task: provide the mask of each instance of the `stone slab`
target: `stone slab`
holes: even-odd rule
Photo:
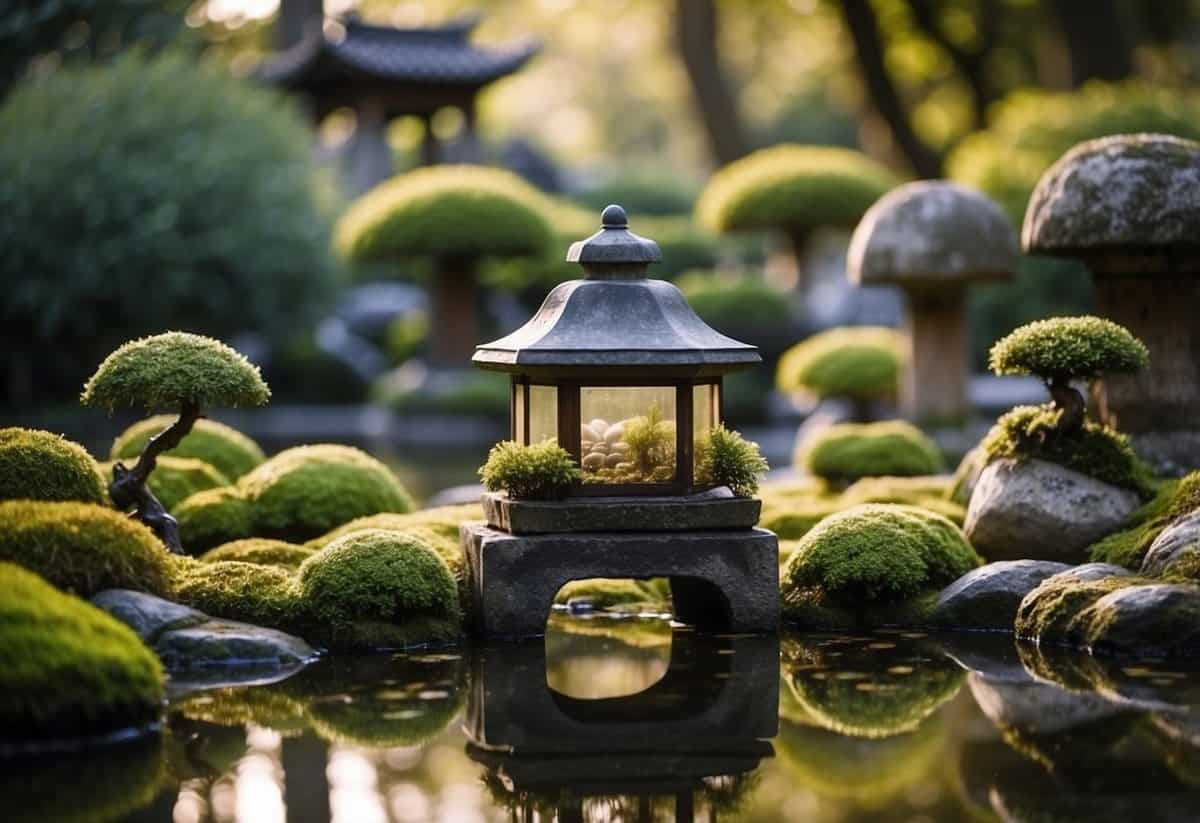
[[[627,496],[615,497],[574,498],[552,501],[513,500],[500,493],[485,493],[481,500],[488,526],[514,535],[586,532],[672,531],[750,529],[757,523],[761,512],[761,500],[736,497],[724,486],[691,495],[639,498]]]
[[[739,531],[635,532],[514,535],[481,524],[464,524],[460,531],[473,599],[474,633],[481,637],[517,638],[543,635],[549,612],[557,591],[571,580],[597,578],[670,578],[676,619],[699,628],[751,633],[776,633],[779,624],[778,541],[772,532],[758,528]]]

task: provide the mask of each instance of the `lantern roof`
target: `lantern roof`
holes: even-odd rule
[[[627,372],[643,368],[649,377],[661,371],[718,374],[762,362],[757,347],[733,339],[712,329],[696,314],[678,288],[667,281],[647,277],[648,264],[662,259],[658,244],[629,231],[625,211],[612,204],[603,211],[601,231],[571,245],[566,260],[582,264],[585,278],[561,283],[547,297],[535,316],[509,336],[478,346],[472,362],[483,368],[513,372],[555,373],[581,369],[590,372],[609,367]]]

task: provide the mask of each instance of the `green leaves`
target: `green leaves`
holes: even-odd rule
[[[759,477],[769,471],[769,465],[760,453],[757,443],[745,440],[740,433],[719,425],[696,445],[697,462],[696,479],[698,483],[710,483],[727,486],[738,497],[751,497],[758,491]]]
[[[1111,321],[1091,316],[1049,318],[1026,324],[994,344],[989,355],[989,368],[998,375],[1035,375],[1045,380],[1053,378],[1095,378],[1107,373],[1132,373],[1145,368],[1149,362],[1148,351],[1144,344],[1123,327]]]
[[[488,491],[505,491],[512,499],[555,499],[563,496],[572,484],[582,480],[582,473],[569,453],[555,442],[547,440],[541,443],[527,446],[511,441],[502,441],[492,448],[485,464],[479,470],[479,475]]]

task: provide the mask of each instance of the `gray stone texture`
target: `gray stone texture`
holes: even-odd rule
[[[1077,620],[1087,626],[1089,646],[1093,653],[1139,656],[1200,656],[1200,586],[1157,584],[1124,588],[1106,595],[1083,612]]]
[[[1061,687],[1033,680],[1024,683],[1007,680],[990,679],[972,672],[968,677],[968,686],[979,708],[988,719],[1001,728],[1013,729],[1032,736],[1055,734],[1126,712],[1128,708],[1115,704],[1095,693],[1069,691]]]
[[[767,530],[664,532],[580,533],[541,535],[513,535],[483,525],[464,524],[461,534],[474,601],[475,634],[487,637],[516,638],[543,635],[550,607],[558,590],[573,579],[670,577],[676,618],[704,629],[720,629],[736,632],[776,632],[779,623],[778,542],[775,535]]]
[[[981,474],[968,506],[964,531],[971,544],[988,560],[1032,559],[1076,563],[1086,560],[1086,547],[1120,527],[1141,502],[1136,493],[1110,485],[1070,469],[1042,460],[1019,461],[1007,459],[991,462]]]
[[[1079,583],[1091,582],[1112,577],[1128,577],[1133,576],[1133,572],[1125,567],[1114,564],[1098,562],[1091,562],[1072,567],[1047,579],[1055,584],[1067,581],[1071,581]]]
[[[96,593],[91,600],[92,605],[105,611],[131,628],[147,644],[152,645],[159,636],[167,631],[195,626],[208,620],[207,615],[189,607],[138,591],[119,589],[110,589]]]
[[[666,531],[751,529],[758,521],[761,510],[761,500],[735,497],[726,486],[690,495],[636,498],[620,497],[571,498],[559,501],[532,501],[512,500],[500,493],[483,494],[482,504],[487,522],[493,528],[515,534],[626,531]]]
[[[1195,557],[1200,550],[1200,509],[1177,520],[1162,530],[1152,543],[1143,560],[1141,573],[1151,576],[1160,576],[1169,572],[1176,563],[1188,556]]]
[[[1056,562],[1032,560],[1017,560],[991,563],[967,573],[944,589],[937,600],[931,615],[932,622],[936,625],[949,628],[1011,632],[1018,607],[1024,597],[1044,580],[1069,569],[1068,565]]]

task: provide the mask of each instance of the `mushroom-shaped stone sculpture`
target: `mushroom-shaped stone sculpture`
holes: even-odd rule
[[[1027,252],[1080,259],[1093,273],[1098,313],[1126,327],[1146,344],[1150,355],[1150,368],[1127,375],[1113,375],[1106,382],[1109,415],[1122,429],[1134,435],[1134,445],[1163,470],[1182,470],[1200,464],[1200,323],[1200,143],[1160,134],[1131,134],[1080,143],[1046,171],[1038,183],[1025,216],[1021,242]]]
[[[1012,278],[1018,252],[1016,233],[998,204],[978,192],[948,181],[918,181],[898,187],[873,205],[856,228],[849,248],[848,275],[852,281],[864,285],[898,285],[907,296],[906,325],[911,348],[910,365],[900,389],[903,414],[917,420],[957,420],[967,415],[968,337],[965,301],[968,284]]]
[[[114,463],[109,495],[119,509],[134,511],[136,517],[152,529],[174,553],[182,553],[177,522],[146,485],[160,455],[178,446],[207,406],[260,406],[267,402],[271,394],[258,369],[232,348],[212,338],[180,332],[170,332],[125,343],[108,356],[86,383],[80,401],[85,405],[102,407],[111,414],[118,407],[140,406],[149,411],[177,409],[179,417],[169,426],[146,441],[133,468],[128,468],[121,462]]]

